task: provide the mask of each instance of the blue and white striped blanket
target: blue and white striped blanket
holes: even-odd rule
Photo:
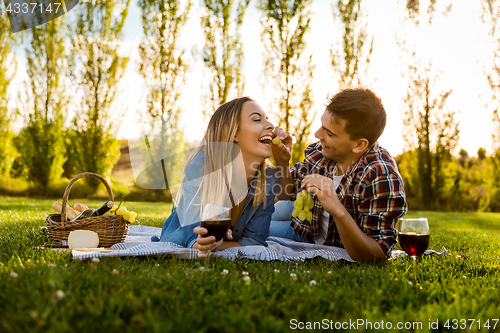
[[[348,254],[345,249],[336,247],[305,243],[301,243],[282,238],[274,237],[267,238],[268,247],[260,246],[248,246],[231,248],[213,253],[214,256],[222,257],[231,260],[242,258],[271,261],[272,260],[278,260],[287,262],[292,261],[302,261],[316,257],[321,257],[333,261],[344,260],[350,262],[354,262]],[[113,252],[72,251],[72,255],[74,259],[87,259],[97,257],[134,256],[149,256],[170,255],[175,256],[181,259],[197,259],[198,250],[189,248],[185,248],[173,243],[159,242],[151,242],[151,237],[155,235],[159,237],[161,232],[161,228],[138,225],[130,226],[128,235],[123,243],[115,244],[110,248],[118,250]],[[406,254],[401,251],[393,251],[392,259]],[[443,248],[445,252],[437,254],[443,254],[447,251]]]
[[[231,248],[213,253],[214,256],[222,257],[231,260],[239,258],[244,258],[269,261],[273,260],[290,261],[301,261],[319,256],[331,261],[343,260],[354,262],[347,253],[345,249],[328,246],[296,242],[286,239],[274,237],[267,238],[268,247],[260,246],[248,246]],[[120,250],[104,253],[100,252],[82,251],[73,250],[72,255],[74,259],[85,259],[97,257],[130,256],[147,256],[172,255],[182,259],[197,259],[198,250],[189,248],[185,248],[173,243],[163,242],[151,242],[151,237],[155,235],[159,237],[161,232],[161,228],[138,225],[134,225],[130,227],[128,235],[123,243],[115,244],[110,248]]]

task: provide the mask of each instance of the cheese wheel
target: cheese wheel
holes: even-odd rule
[[[98,247],[99,243],[99,238],[97,233],[93,231],[85,230],[76,230],[71,232],[70,233],[68,239],[68,244],[70,249],[87,248],[94,248]]]

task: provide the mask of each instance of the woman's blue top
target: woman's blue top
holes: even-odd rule
[[[172,242],[191,249],[197,239],[198,235],[194,233],[193,229],[200,224],[200,205],[201,200],[200,195],[196,195],[198,189],[204,174],[204,153],[199,153],[191,162],[186,169],[186,175],[182,183],[183,193],[177,207],[171,214],[164,223],[160,238],[154,236],[151,241]],[[257,207],[253,207],[253,200],[255,191],[256,177],[251,181],[244,208],[241,213],[232,232],[233,239],[243,246],[250,245],[260,245],[267,246],[266,240],[269,235],[269,231],[271,216],[274,211],[274,202],[278,181],[277,170],[269,166],[266,170],[266,207],[262,201]],[[182,227],[180,221],[180,217],[183,220]]]

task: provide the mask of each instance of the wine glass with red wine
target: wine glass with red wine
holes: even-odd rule
[[[222,239],[226,234],[230,226],[231,220],[230,209],[226,207],[222,207],[209,204],[207,204],[203,213],[202,219],[200,223],[200,227],[206,228],[208,232],[204,237],[214,236],[216,242]],[[209,258],[211,253],[210,249],[207,254],[207,261]]]
[[[423,254],[429,245],[430,237],[428,222],[426,218],[417,218],[413,219],[405,218],[399,219],[398,228],[398,236],[399,242],[402,248],[407,254],[413,258],[414,281],[417,282],[416,269],[417,271],[417,258]]]

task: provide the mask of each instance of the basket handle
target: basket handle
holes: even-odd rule
[[[90,172],[85,172],[76,176],[70,181],[65,190],[63,197],[61,217],[61,222],[63,223],[67,222],[66,213],[66,209],[70,191],[73,184],[78,180],[84,177],[91,177],[96,178],[102,182],[105,185],[108,195],[110,201],[114,201],[114,197],[112,193],[112,191],[107,181],[101,176],[97,174]]]

